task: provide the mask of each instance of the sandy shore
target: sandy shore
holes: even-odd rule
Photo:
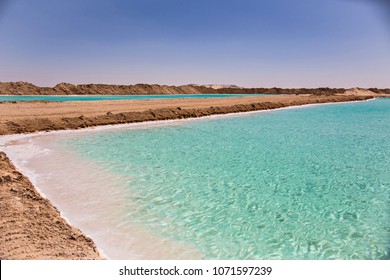
[[[1,214],[0,227],[0,259],[101,259],[99,253],[93,241],[84,235],[77,229],[69,225],[61,216],[59,211],[46,199],[41,197],[29,180],[19,172],[15,168],[4,153],[0,151],[0,210]]]
[[[210,115],[273,109],[283,107],[318,103],[341,102],[363,100],[373,98],[376,94],[362,94],[360,95],[304,96],[266,96],[231,98],[197,99],[132,100],[87,102],[18,102],[14,103],[6,102],[0,103],[0,135],[70,129],[75,129],[103,125],[150,121],[208,116]]]
[[[269,96],[215,99],[176,99],[141,101],[110,101],[88,102],[30,102],[0,103],[0,135],[56,130],[73,129],[102,125],[161,120],[196,117],[230,113],[272,109],[291,106],[320,103],[355,101],[371,99],[377,95],[369,93],[352,95],[312,96]],[[69,225],[61,216],[59,212],[48,200],[41,197],[27,178],[17,171],[4,153],[0,152],[0,209],[1,213],[0,230],[0,259],[97,259],[101,258],[92,240],[84,235],[77,229]]]

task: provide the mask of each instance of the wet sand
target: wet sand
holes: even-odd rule
[[[61,216],[60,212],[52,205],[50,201],[42,197],[36,190],[27,177],[18,172],[4,153],[0,151],[0,211],[1,215],[0,226],[0,259],[100,259],[102,259],[93,241],[81,233],[81,231],[69,225]]]
[[[377,95],[371,94],[318,96],[272,96],[250,97],[219,99],[181,99],[138,101],[60,102],[30,102],[0,103],[0,135],[81,128],[102,125],[187,118],[231,113],[273,109],[284,107],[321,103],[356,101],[371,99]],[[0,230],[0,259],[97,259],[101,258],[93,241],[84,235],[77,229],[69,225],[61,216],[58,210],[46,199],[41,197],[27,178],[17,171],[4,153],[0,152],[0,209],[1,213]]]

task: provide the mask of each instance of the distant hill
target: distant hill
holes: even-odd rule
[[[238,88],[243,88],[236,85],[226,84],[204,84],[206,85],[200,84],[188,84],[187,86],[205,87],[208,88],[216,89],[220,89],[225,88],[223,89]]]
[[[207,84],[209,85],[204,85],[205,87],[209,87],[215,89],[230,88],[242,88],[240,87],[235,85],[221,84]]]
[[[277,88],[244,88],[233,85],[195,85],[195,84],[179,86],[173,86],[153,84],[120,85],[98,84],[86,84],[76,85],[68,83],[60,83],[53,87],[39,87],[31,83],[25,82],[0,82],[0,94],[3,95],[94,95],[134,95],[138,94],[142,95],[163,94],[211,94],[215,93],[236,94],[309,94],[326,95],[339,93],[343,93],[347,90],[343,88],[295,88],[291,89]],[[390,94],[390,89],[385,89],[369,88],[372,92]]]

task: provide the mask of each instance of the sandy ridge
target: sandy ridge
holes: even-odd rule
[[[92,94],[105,95],[127,95],[140,94],[144,95],[153,94],[188,94],[211,93],[225,93],[248,94],[260,93],[273,94],[304,94],[327,95],[344,93],[348,89],[342,88],[330,88],[326,87],[316,88],[254,88],[232,87],[223,87],[213,88],[208,86],[189,84],[191,85],[173,86],[154,84],[117,85],[105,84],[84,84],[76,85],[68,83],[60,83],[53,87],[40,87],[28,82],[0,82],[0,94],[3,95],[88,95]],[[390,94],[390,89],[385,89],[371,88],[367,90],[377,93]]]
[[[133,100],[86,102],[34,102],[0,103],[0,135],[57,130],[86,128],[101,125],[107,125],[159,120],[178,119],[207,116],[211,115],[272,109],[291,106],[320,103],[353,101],[371,99],[373,95],[337,95],[325,96],[266,96],[235,98],[193,99],[171,99],[143,101]]]

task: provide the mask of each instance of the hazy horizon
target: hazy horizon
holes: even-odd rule
[[[217,0],[211,1],[155,0],[111,1],[95,0],[76,1],[42,0],[32,1],[22,0],[6,1],[0,0],[0,82],[26,81],[39,86],[53,86],[61,82],[76,84],[119,84],[128,85],[141,83],[169,85],[206,84],[231,84],[243,87],[311,88],[324,87],[346,88],[361,87],[390,88],[390,49],[389,6],[385,1],[331,0],[321,1],[305,0],[289,2],[278,0]]]
[[[365,89],[372,88],[385,89],[390,88],[390,87],[361,87],[357,86],[351,87],[334,87],[328,86],[314,87],[316,86],[308,87],[280,87],[274,86],[266,87],[259,85],[261,86],[253,86],[255,87],[248,86],[248,87],[235,84],[195,84],[192,83],[188,84],[167,84],[147,83],[143,83],[123,84],[119,84],[99,82],[93,83],[76,83],[76,84],[68,82],[60,82],[55,84],[47,85],[41,85],[27,81],[20,81],[14,80],[16,81],[0,81],[0,83],[15,82],[13,83],[24,82],[30,83],[32,84],[39,87],[54,87],[58,85],[63,83],[77,85],[75,86],[83,85],[87,85],[91,84],[98,85],[110,85],[127,86],[144,85],[142,84],[148,85],[171,86],[177,87],[184,86],[209,86],[214,85],[218,86],[221,85],[232,86],[236,86],[240,88],[303,88],[307,89],[326,88],[342,88],[349,89],[360,88]]]

